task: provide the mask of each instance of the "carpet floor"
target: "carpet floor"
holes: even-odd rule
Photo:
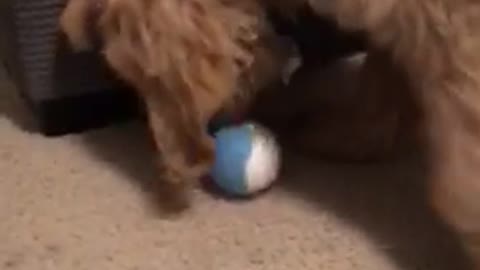
[[[348,270],[352,269],[373,270],[459,270],[468,269],[465,258],[456,240],[427,207],[420,166],[412,160],[403,160],[375,166],[352,166],[328,164],[289,154],[284,159],[285,170],[276,186],[266,194],[249,201],[229,201],[201,190],[195,191],[194,208],[175,218],[165,219],[158,215],[149,182],[155,181],[155,169],[151,161],[152,152],[142,123],[133,122],[115,125],[104,129],[55,138],[47,138],[27,128],[29,115],[2,72],[0,78],[0,269],[7,270],[229,270],[304,270]]]

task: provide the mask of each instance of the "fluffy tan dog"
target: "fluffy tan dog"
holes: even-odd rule
[[[287,48],[271,28],[262,9],[255,1],[219,0],[169,0],[165,1],[151,0],[69,0],[61,18],[61,27],[72,45],[78,49],[86,49],[98,44],[107,61],[116,73],[135,88],[145,104],[147,116],[159,153],[158,158],[165,185],[162,198],[176,209],[187,206],[189,196],[185,193],[207,173],[213,161],[213,144],[207,133],[207,124],[216,113],[229,111],[235,105],[236,110],[247,107],[253,93],[281,79],[283,62],[288,59]]]
[[[431,194],[433,205],[439,212],[458,232],[476,264],[476,269],[480,269],[480,135],[480,2],[474,0],[257,0],[262,4],[267,4],[289,17],[300,6],[309,5],[321,16],[330,17],[346,30],[366,31],[369,41],[369,55],[357,80],[360,84],[357,88],[368,92],[357,104],[368,104],[369,110],[360,114],[362,107],[352,107],[350,114],[359,114],[344,121],[330,121],[337,124],[334,130],[345,134],[353,124],[355,129],[372,132],[357,142],[364,148],[356,151],[354,145],[345,146],[346,140],[320,145],[319,150],[333,153],[340,148],[341,155],[362,159],[375,153],[361,153],[370,149],[364,142],[376,142],[370,136],[383,139],[386,146],[376,150],[384,151],[394,144],[398,133],[417,109],[422,113],[422,122],[429,148]],[[249,94],[280,77],[277,67],[283,64],[276,48],[277,38],[270,28],[261,7],[253,0],[104,0],[101,4],[96,0],[70,0],[62,18],[62,27],[74,45],[81,46],[89,45],[88,22],[92,24],[101,41],[106,59],[119,74],[136,88],[145,101],[150,125],[160,153],[159,157],[164,177],[176,199],[181,198],[188,185],[194,182],[208,170],[213,158],[213,147],[205,129],[210,118],[219,111],[243,100],[249,100]],[[327,140],[346,137],[329,135],[326,139],[321,131],[310,140]],[[392,88],[392,80],[402,82]],[[95,20],[88,14],[99,14]]]
[[[370,121],[365,121],[361,113],[349,124],[354,124],[356,130],[370,131],[373,127],[380,128],[384,141],[389,143],[396,132],[399,116],[408,114],[401,113],[404,101],[418,108],[423,118],[422,124],[428,144],[428,156],[430,163],[430,189],[433,205],[444,219],[456,229],[476,264],[476,269],[480,269],[480,2],[475,0],[275,0],[263,0],[287,14],[304,5],[308,5],[314,9],[319,16],[326,16],[336,21],[343,29],[365,31],[369,40],[369,56],[361,74],[368,74],[358,80],[360,86],[371,98],[359,98],[359,103],[373,109],[363,115],[370,115]],[[405,76],[402,83],[396,84],[398,77]],[[341,148],[346,145],[345,141],[336,144]],[[317,133],[316,140],[321,139],[322,135]],[[340,127],[340,133],[349,129]],[[352,154],[351,148],[344,154]],[[353,152],[354,158],[358,157],[358,153]],[[361,112],[353,108],[353,112]],[[373,136],[380,136],[374,132]]]

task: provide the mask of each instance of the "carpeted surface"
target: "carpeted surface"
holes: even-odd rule
[[[286,157],[284,174],[277,186],[269,192],[255,200],[239,202],[228,201],[199,190],[195,195],[195,207],[176,219],[162,219],[156,210],[149,184],[155,177],[147,137],[140,123],[129,123],[84,134],[51,139],[28,130],[28,115],[2,74],[0,80],[0,269],[7,270],[155,270],[232,270],[283,269],[348,270],[352,269],[381,270],[405,269],[460,270],[468,269],[458,244],[427,208],[422,189],[422,175],[415,162],[403,161],[371,167],[334,166],[290,155]]]

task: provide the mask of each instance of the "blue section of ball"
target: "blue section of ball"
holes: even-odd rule
[[[216,155],[214,165],[211,174],[214,181],[217,185],[225,191],[234,195],[244,195],[248,194],[246,174],[246,167],[252,151],[252,128],[248,125],[243,125],[241,126],[237,126],[224,128],[215,133],[215,137]]]

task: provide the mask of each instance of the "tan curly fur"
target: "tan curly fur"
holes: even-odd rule
[[[196,184],[208,171],[213,160],[213,144],[207,132],[207,124],[215,114],[248,106],[252,93],[280,79],[282,62],[287,59],[287,49],[281,44],[266,20],[262,10],[255,1],[213,0],[193,0],[171,1],[147,0],[69,0],[60,20],[63,30],[74,47],[84,49],[89,47],[91,40],[89,15],[97,4],[101,4],[99,16],[93,24],[94,32],[100,37],[105,58],[116,73],[133,86],[144,100],[148,119],[159,153],[158,158],[165,185],[164,199],[176,208],[188,206],[188,186]]]

